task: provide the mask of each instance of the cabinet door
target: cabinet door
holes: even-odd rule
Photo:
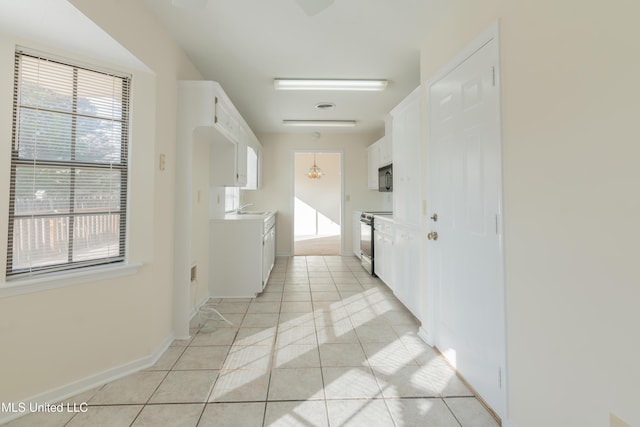
[[[394,163],[394,220],[400,223],[419,227],[421,219],[421,159],[420,96],[420,90],[416,89],[392,111],[393,119],[392,123]]]
[[[393,259],[393,224],[390,222],[381,220],[377,220],[375,224],[375,228],[374,237],[375,235],[374,257],[375,269],[376,275],[392,289],[394,285],[393,270],[394,272]]]
[[[375,239],[374,248],[374,272],[381,280],[385,281],[386,274],[385,269],[385,261],[384,263],[385,255],[384,238],[382,233],[374,233],[374,241]]]
[[[212,297],[253,297],[262,290],[263,276],[263,225],[254,221],[210,220],[209,261],[211,274],[209,276],[209,292]]]
[[[210,184],[212,187],[231,186],[237,186],[237,164],[236,160],[237,152],[237,144],[226,139],[222,142],[211,146],[210,151],[210,165],[209,172]],[[200,128],[198,132],[217,132],[214,128]]]
[[[239,141],[233,142],[230,140],[225,140],[224,142],[211,146],[210,153],[210,186],[217,186],[242,187],[247,184],[247,173],[246,169],[247,161],[247,146]],[[217,132],[212,129],[206,129],[202,131]]]
[[[372,190],[378,190],[378,176],[379,160],[380,140],[367,148],[368,170],[368,188]]]
[[[380,145],[379,156],[379,167],[387,165],[393,163],[393,147],[390,138],[385,138]]]
[[[263,240],[263,259],[262,263],[263,269],[262,279],[263,289],[267,282],[275,262],[275,226],[270,231],[265,234]]]
[[[233,114],[233,110],[230,105],[228,105],[226,100],[220,96],[215,96],[214,125],[218,127],[222,132],[227,134],[232,140],[237,141],[238,139],[238,132],[239,124]]]
[[[394,253],[394,264],[396,267],[394,277],[395,287],[394,292],[397,297],[416,317],[420,318],[421,296],[420,255],[420,232],[408,227],[396,226]]]
[[[379,152],[380,152],[379,159],[379,167],[384,166],[391,164],[394,160],[394,152],[393,154],[394,147],[392,142],[395,137],[393,134],[393,122],[394,118],[392,115],[388,115],[385,119],[385,137],[381,140]]]
[[[238,140],[236,156],[236,185],[241,187],[247,185],[247,154],[248,146],[247,142],[248,136],[247,132],[243,128],[239,128],[238,133],[239,138]]]
[[[353,252],[356,257],[361,258],[360,245],[360,229],[361,225],[360,221],[361,211],[354,211],[352,215],[352,248]]]
[[[407,271],[407,260],[406,258],[408,254],[406,234],[401,227],[396,227],[394,254],[394,262],[396,265],[394,280],[395,286],[394,293],[399,300],[406,306]]]
[[[390,234],[385,234],[383,237],[383,241],[382,246],[384,247],[384,251],[385,255],[383,260],[384,268],[384,281],[390,289],[394,290],[396,284],[393,276],[395,269],[393,262],[393,255],[395,251],[392,235]]]
[[[276,252],[276,228],[275,226],[271,229],[270,233],[269,256],[269,274],[270,274],[275,264]]]
[[[269,273],[269,247],[270,243],[269,240],[270,238],[268,233],[263,236],[262,249],[262,287],[266,286],[266,283],[268,279]]]

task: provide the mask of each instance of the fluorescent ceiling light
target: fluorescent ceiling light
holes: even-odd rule
[[[354,120],[283,120],[283,125],[287,126],[302,127],[355,127],[356,121]]]
[[[388,83],[388,80],[368,80],[352,79],[348,80],[332,79],[286,79],[276,78],[274,81],[274,88],[277,90],[316,90],[339,91],[381,91],[385,89]]]

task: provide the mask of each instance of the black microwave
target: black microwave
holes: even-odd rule
[[[385,166],[378,168],[379,185],[378,190],[380,192],[393,192],[393,175],[392,164]]]

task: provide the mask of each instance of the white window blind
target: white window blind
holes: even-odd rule
[[[34,274],[123,261],[125,259],[129,96],[130,77],[98,71],[19,51],[15,55],[15,76],[7,272],[8,277]]]

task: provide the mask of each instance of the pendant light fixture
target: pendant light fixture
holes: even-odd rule
[[[309,170],[307,174],[308,178],[311,179],[320,179],[324,174],[324,173],[321,168],[318,167],[316,163],[316,155],[314,152],[314,161],[313,165]]]

